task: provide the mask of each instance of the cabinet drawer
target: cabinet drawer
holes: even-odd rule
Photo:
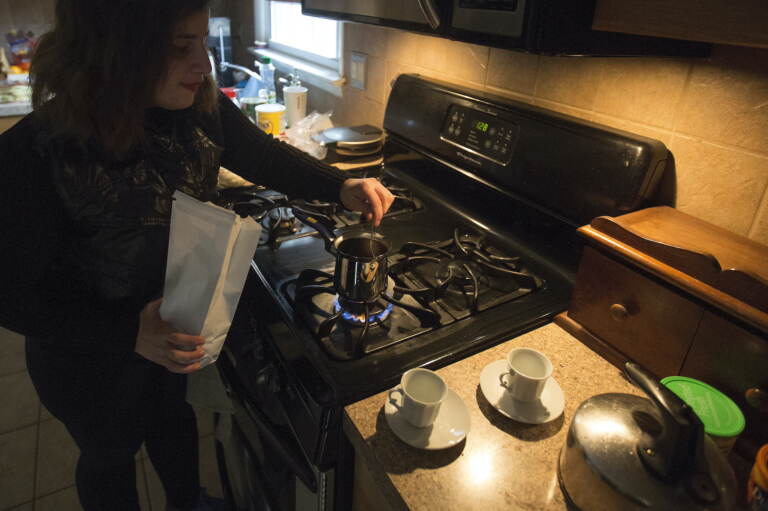
[[[752,444],[749,450],[756,450],[757,446],[768,443],[768,339],[765,334],[747,330],[718,314],[708,311],[704,315],[690,351],[681,370],[681,374],[701,380],[717,388],[733,399],[740,407],[746,418],[746,428],[741,438]]]
[[[643,365],[659,377],[678,374],[703,312],[703,307],[668,287],[642,275],[638,271],[604,255],[590,247],[585,247],[577,277],[571,304],[568,315],[591,333],[617,349],[629,358]]]

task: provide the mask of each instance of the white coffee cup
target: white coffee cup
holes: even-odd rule
[[[513,398],[520,401],[529,402],[539,399],[547,380],[551,377],[553,370],[552,363],[544,354],[536,350],[528,348],[513,348],[507,356],[507,371],[499,375],[500,384],[507,390]]]
[[[411,424],[416,427],[428,427],[435,421],[441,405],[447,395],[448,387],[444,380],[435,372],[427,369],[416,368],[406,371],[402,376],[400,386],[390,391],[389,396],[390,403],[397,408],[399,413]],[[402,401],[400,404],[394,395],[398,393],[402,394]]]
[[[284,101],[287,111],[287,120],[289,127],[294,127],[296,123],[306,116],[307,104],[307,100],[308,88],[301,86],[285,86],[283,89],[283,95]]]

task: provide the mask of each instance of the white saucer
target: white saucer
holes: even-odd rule
[[[386,421],[396,436],[409,445],[420,449],[433,450],[448,448],[461,442],[466,436],[470,429],[470,417],[466,406],[462,399],[452,390],[448,389],[447,395],[441,406],[434,423],[430,426],[419,428],[412,425],[408,422],[398,413],[398,409],[391,403],[388,396],[384,408]]]
[[[539,400],[531,402],[524,402],[513,399],[501,384],[498,376],[507,370],[506,360],[498,360],[487,365],[481,373],[480,380],[481,391],[490,404],[503,415],[519,422],[534,424],[544,423],[555,419],[562,414],[564,407],[564,394],[561,388],[554,378],[548,378]]]

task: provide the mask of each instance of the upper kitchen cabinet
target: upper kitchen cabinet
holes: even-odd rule
[[[358,22],[414,31],[470,43],[546,55],[655,56],[707,56],[710,44],[674,39],[592,30],[595,0],[420,0],[416,1],[366,0],[302,0],[302,10],[304,14]]]
[[[768,48],[768,3],[764,0],[741,0],[737,2],[725,2],[718,0],[597,0],[592,28],[596,30],[735,45]]]

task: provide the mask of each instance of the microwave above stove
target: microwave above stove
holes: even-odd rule
[[[707,56],[712,45],[704,43],[591,30],[596,0],[417,0],[402,2],[387,0],[302,0],[302,12],[307,15],[378,25],[418,32],[465,42],[545,55],[604,56]]]

